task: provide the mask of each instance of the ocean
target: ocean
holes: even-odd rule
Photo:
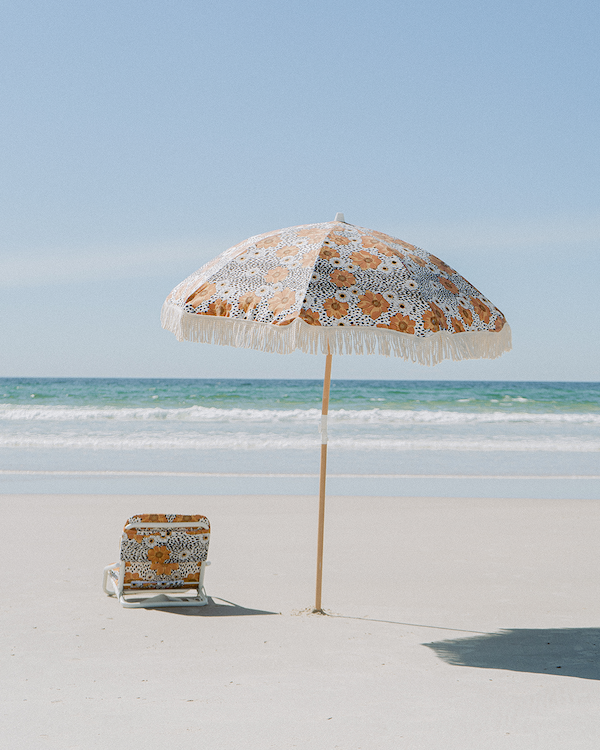
[[[232,494],[316,494],[318,489],[321,380],[0,378],[0,493]],[[468,497],[600,498],[600,383],[336,380],[331,385],[328,473],[329,494]]]

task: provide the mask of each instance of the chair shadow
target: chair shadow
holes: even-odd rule
[[[189,616],[212,617],[246,616],[265,615],[278,615],[282,613],[247,608],[217,597],[209,597],[207,605],[195,607],[191,606],[159,607],[146,606],[144,609],[172,614]],[[214,603],[216,599],[224,604],[220,604]]]
[[[600,680],[600,628],[565,628],[561,629],[514,629],[479,635],[474,637],[440,641],[422,644],[434,651],[439,658],[452,665],[567,676],[585,679]]]

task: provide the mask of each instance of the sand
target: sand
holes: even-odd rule
[[[600,502],[552,500],[329,497],[326,524],[323,600],[328,616],[309,614],[314,596],[317,500],[309,496],[116,496],[0,495],[4,518],[11,519],[2,536],[2,718],[3,746],[12,748],[183,748],[299,748],[359,750],[386,748],[486,750],[493,748],[543,749],[597,748],[600,741],[600,617],[599,576]],[[121,526],[135,512],[199,512],[208,515],[213,529],[205,588],[214,603],[199,609],[125,610],[101,591],[102,567],[116,560]]]

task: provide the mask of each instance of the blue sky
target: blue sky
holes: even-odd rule
[[[172,287],[213,256],[251,235],[292,225],[330,220],[341,210],[349,222],[395,235],[444,258],[505,312],[513,330],[514,350],[498,360],[446,363],[431,369],[381,357],[343,357],[334,362],[334,377],[550,380],[599,380],[600,365],[598,283],[600,278],[599,9],[597,2],[329,2],[200,2],[21,0],[0,9],[1,126],[4,146],[0,160],[0,316],[0,376],[321,377],[323,358],[299,354],[284,356],[178,342],[158,324],[161,304]]]

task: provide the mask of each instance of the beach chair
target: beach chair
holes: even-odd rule
[[[152,514],[142,514],[129,517],[124,527],[121,541],[119,562],[104,567],[103,588],[107,595],[116,596],[123,607],[151,607],[202,606],[209,603],[203,586],[210,535],[210,525],[208,519],[200,515]],[[195,589],[196,593],[191,596],[168,596],[163,592],[176,590],[183,592]],[[138,596],[147,592],[160,593],[153,596]]]

